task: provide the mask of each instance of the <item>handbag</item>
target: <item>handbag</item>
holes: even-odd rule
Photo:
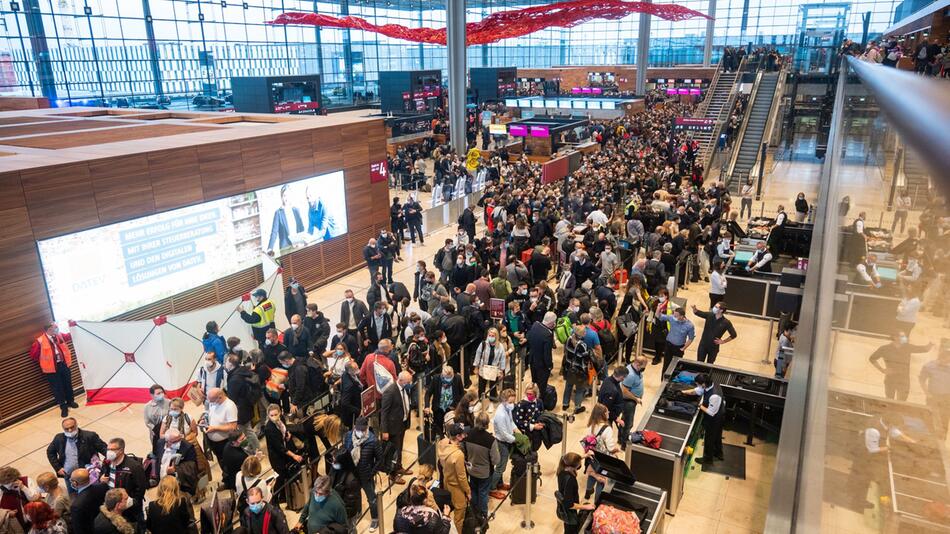
[[[628,338],[636,334],[639,325],[633,318],[632,314],[629,312],[617,318],[617,325],[624,337]]]
[[[501,369],[493,364],[494,360],[495,352],[493,349],[490,353],[488,362],[486,364],[479,366],[479,371],[478,373],[481,378],[487,381],[492,382],[497,381],[501,373]],[[496,350],[505,350],[496,345]]]

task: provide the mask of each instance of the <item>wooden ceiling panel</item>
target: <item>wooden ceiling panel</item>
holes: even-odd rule
[[[241,150],[241,144],[236,142],[198,146],[198,157],[204,201],[236,195],[245,192]]]
[[[27,206],[22,186],[19,172],[8,172],[6,173],[0,173],[0,209],[9,209]]]
[[[308,134],[300,134],[294,133],[280,136],[277,142],[279,147],[280,165],[283,180],[287,182],[306,178],[314,175],[314,165],[312,136]]]
[[[241,141],[241,155],[243,164],[244,180],[245,191],[252,191],[272,186],[282,182],[282,177],[279,151],[275,150],[269,138],[256,138]]]
[[[143,154],[95,161],[89,165],[92,177],[101,225],[149,215],[155,212],[155,205],[149,171],[148,158]]]
[[[83,132],[17,138],[4,140],[4,145],[47,149],[62,149],[160,137],[215,130],[216,128],[194,125],[152,124],[137,126],[126,126]]]
[[[28,213],[25,207],[0,210],[0,226],[3,230],[0,234],[0,248],[3,252],[0,256],[0,271],[3,275],[4,280],[10,281],[19,280],[36,274],[36,270],[39,264],[39,260],[34,237],[30,226]]]
[[[150,177],[154,199],[154,206],[156,211],[162,211],[194,204],[201,202],[204,198],[200,176],[200,168],[196,148],[183,148],[149,153],[147,157]]]
[[[88,165],[84,164],[74,164],[21,171],[21,180],[35,237],[39,240],[98,226],[100,222],[93,188],[91,184]]]

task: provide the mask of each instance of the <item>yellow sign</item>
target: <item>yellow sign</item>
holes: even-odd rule
[[[468,151],[467,155],[466,168],[472,172],[478,168],[481,156],[480,152],[477,148],[473,148]]]

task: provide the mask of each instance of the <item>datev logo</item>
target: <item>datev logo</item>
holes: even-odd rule
[[[371,183],[383,182],[388,181],[388,170],[386,160],[371,163],[370,169],[371,177]]]

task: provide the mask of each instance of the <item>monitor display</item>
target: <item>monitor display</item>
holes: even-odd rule
[[[533,99],[535,100],[531,100],[531,107],[534,108],[544,108],[545,106],[545,101],[542,99]]]
[[[582,88],[578,87],[574,87],[571,89],[571,93],[574,94],[581,94],[582,92]]]
[[[591,89],[591,93],[597,95],[601,95],[603,92],[602,88],[596,87],[595,87]]]
[[[674,95],[678,94],[677,91],[677,89],[673,88],[669,88],[667,89],[666,90],[666,94],[669,95]]]
[[[557,107],[560,108],[569,109],[573,106],[571,106],[571,101],[566,99],[559,99],[557,102]]]
[[[618,104],[614,101],[608,101],[604,100],[606,101],[601,102],[602,109],[608,110],[612,110],[616,109],[616,104]]]
[[[531,106],[531,99],[518,99],[518,107],[523,108],[530,108]]]
[[[683,88],[679,88],[681,89],[677,89],[677,94],[689,94],[689,89]]]
[[[549,128],[545,126],[530,126],[530,136],[535,137],[549,137],[550,133]]]
[[[583,100],[573,100],[572,102],[572,106],[570,106],[574,109],[587,109],[587,101]]]
[[[271,89],[273,108],[274,113],[291,113],[312,112],[320,108],[320,83],[316,80],[310,81],[279,82],[271,84]]]
[[[489,133],[492,135],[507,135],[508,131],[506,125],[502,124],[489,124]]]
[[[587,109],[601,109],[601,102],[597,100],[591,100],[587,101]]]
[[[519,101],[516,99],[505,99],[505,105],[508,107],[519,107]]]
[[[698,89],[693,88],[689,89],[689,94],[692,95],[700,95],[701,93],[701,89]]]
[[[733,262],[735,264],[744,265],[748,263],[752,258],[755,252],[749,251],[739,250],[735,252],[735,256]]]
[[[528,130],[527,126],[523,125],[511,125],[508,127],[508,131],[511,136],[528,136]]]
[[[882,281],[897,282],[898,269],[891,267],[884,267],[878,266],[877,271],[879,276]]]
[[[343,171],[338,171],[275,187],[203,203],[44,240],[37,243],[54,318],[64,323],[69,320],[99,321],[130,311],[256,265],[271,242],[277,254],[343,234],[347,229]],[[281,191],[285,186],[287,200],[281,201]]]
[[[581,93],[584,94],[592,94],[592,88],[590,87],[582,87],[581,89]]]

